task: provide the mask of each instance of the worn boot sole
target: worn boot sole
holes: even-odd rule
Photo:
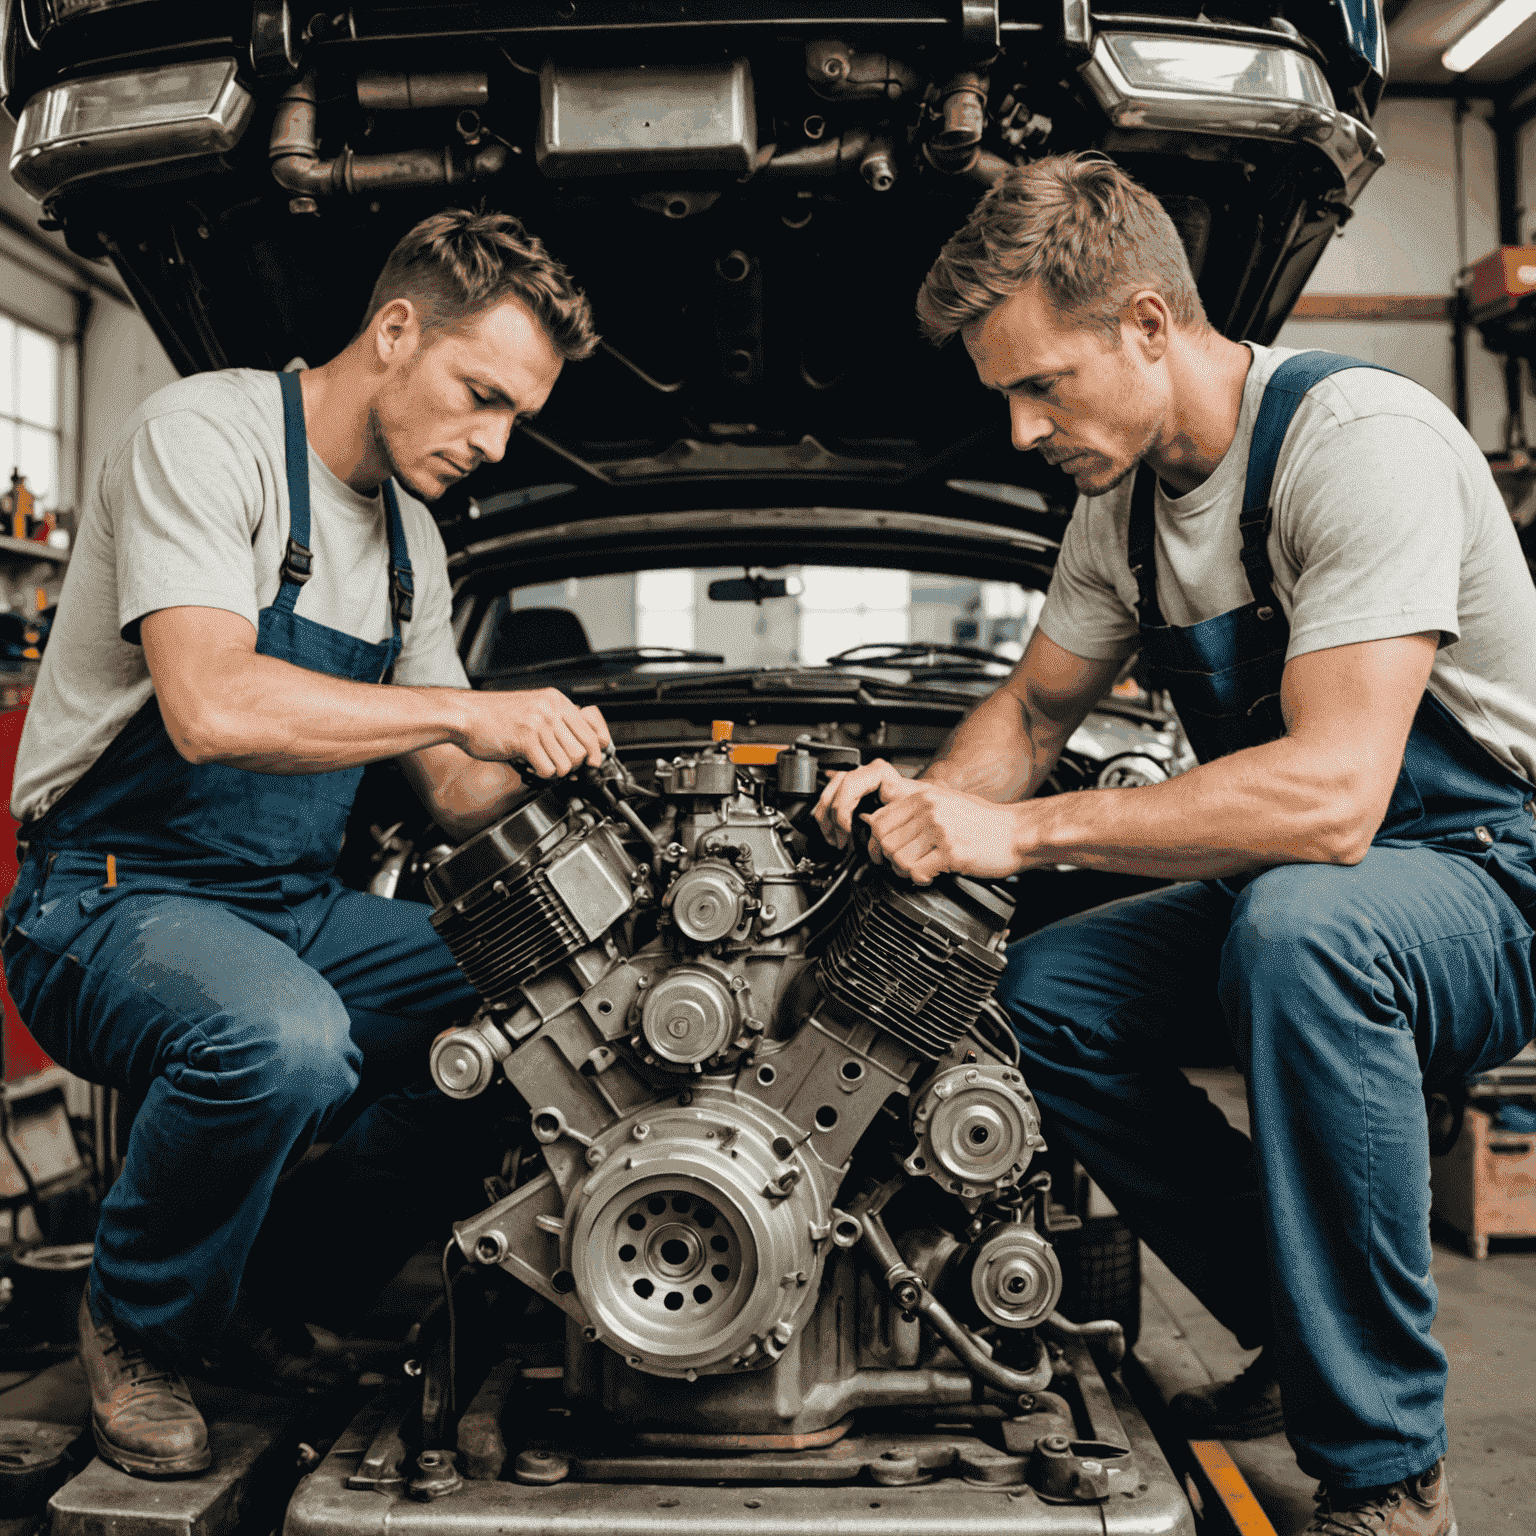
[[[92,1428],[96,1448],[102,1459],[132,1475],[150,1478],[173,1478],[191,1476],[207,1470],[212,1464],[211,1448],[205,1446],[202,1450],[182,1458],[155,1458],[124,1450],[108,1439],[93,1414]]]

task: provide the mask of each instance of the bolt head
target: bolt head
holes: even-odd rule
[[[632,1127],[631,1134],[632,1139],[637,1142],[643,1141],[649,1136],[651,1128],[647,1123],[638,1123]]]

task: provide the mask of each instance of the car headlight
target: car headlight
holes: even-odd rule
[[[189,157],[221,153],[235,147],[250,121],[255,99],[238,80],[235,60],[216,58],[62,83],[46,89],[27,103],[20,114],[10,161],[12,176],[40,201],[77,179]]]
[[[1102,37],[1103,44],[1132,88],[1177,93],[1214,93],[1243,100],[1297,103],[1332,111],[1335,103],[1321,70],[1312,58],[1284,47],[1266,47],[1228,41],[1111,33]]]
[[[1123,128],[1261,138],[1315,144],[1333,162],[1352,198],[1383,160],[1374,135],[1366,126],[1338,110],[1321,68],[1311,57],[1282,43],[1107,31],[1096,38],[1091,56],[1080,71],[1111,123]]]

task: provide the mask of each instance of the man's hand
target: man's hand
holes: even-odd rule
[[[1019,810],[927,780],[907,780],[888,761],[876,760],[857,769],[833,776],[813,812],[829,843],[846,848],[860,801],[877,789],[884,804],[877,812],[862,816],[870,831],[870,858],[925,886],[941,873],[948,872],[998,878],[1014,872],[1020,864],[1015,851]]]
[[[938,874],[951,873],[999,879],[1015,872],[1021,863],[1016,850],[1019,810],[930,781],[897,780],[900,787],[882,785],[883,808],[865,818],[870,829],[870,856],[920,885],[928,885]]]
[[[853,818],[860,800],[879,789],[887,801],[897,790],[886,793],[887,786],[905,786],[908,782],[893,765],[883,760],[877,759],[856,769],[832,774],[812,813],[827,841],[837,848],[846,848],[851,837]]]
[[[584,762],[596,768],[612,740],[602,715],[595,706],[578,707],[556,688],[509,692],[477,692],[465,700],[467,717],[458,743],[470,757],[493,762],[524,761],[535,776],[546,779],[563,777]]]

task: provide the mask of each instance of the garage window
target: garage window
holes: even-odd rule
[[[40,511],[58,510],[68,497],[66,435],[66,383],[72,360],[70,344],[0,313],[0,481],[8,487],[12,468],[24,475]]]

